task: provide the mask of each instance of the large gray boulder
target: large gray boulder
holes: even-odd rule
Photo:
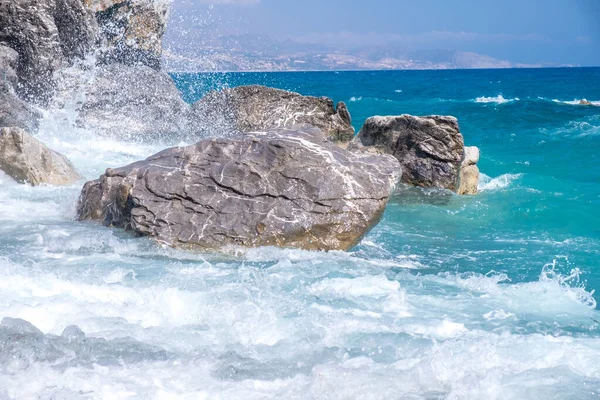
[[[232,132],[249,132],[291,126],[298,124],[309,124],[322,130],[331,140],[345,142],[350,141],[354,135],[354,129],[351,124],[351,118],[345,104],[341,102],[335,107],[331,98],[304,96],[297,93],[256,85],[242,86],[217,92],[213,91],[192,106],[191,125],[190,131],[199,136]]]
[[[94,79],[87,83],[85,100],[80,109],[78,123],[85,128],[96,131],[100,134],[125,139],[156,139],[164,137],[181,137],[186,134],[189,105],[183,101],[177,88],[168,74],[145,66],[138,66],[134,67],[118,63],[97,67]]]
[[[374,152],[380,154],[391,154],[399,161],[403,168],[402,181],[408,184],[424,187],[434,187],[447,189],[458,192],[460,184],[460,173],[465,154],[464,140],[459,128],[456,118],[447,116],[431,116],[419,117],[408,115],[382,117],[377,116],[367,119],[364,125],[349,147],[350,151],[361,151]]]
[[[20,128],[0,128],[0,169],[20,183],[26,183],[36,187],[41,184],[64,185],[73,183],[80,179],[72,164],[62,155],[51,150]]]
[[[351,153],[326,140],[320,129],[308,126],[291,128],[220,138],[206,139],[188,147],[167,149],[145,160],[121,168],[109,169],[97,180],[89,182],[84,186],[78,205],[78,219],[83,220],[97,220],[108,226],[123,227],[154,238],[161,243],[183,248],[208,249],[222,249],[232,246],[250,247],[272,245],[317,250],[346,250],[356,244],[366,232],[379,221],[402,169],[393,157]]]

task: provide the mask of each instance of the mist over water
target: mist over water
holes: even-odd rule
[[[596,153],[600,145],[600,107],[579,105],[577,99],[600,101],[600,69],[563,69],[555,70],[363,72],[173,75],[187,101],[195,101],[211,89],[255,83],[346,101],[357,131],[369,115],[440,114],[457,116],[467,144],[481,147],[479,196],[457,196],[445,191],[398,187],[381,222],[352,251],[326,253],[264,247],[234,254],[209,254],[179,251],[93,223],[74,222],[76,202],[84,181],[97,178],[106,168],[126,165],[181,142],[179,137],[157,142],[135,142],[102,137],[74,126],[74,102],[59,106],[46,114],[37,138],[70,159],[85,179],[67,188],[20,186],[0,172],[0,317],[5,318],[0,326],[0,398],[118,398],[161,399],[233,398],[504,399],[509,398],[588,399],[600,396],[600,321],[595,290],[600,289],[600,170]]]

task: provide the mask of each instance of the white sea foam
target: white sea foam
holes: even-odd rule
[[[490,103],[503,104],[521,100],[518,98],[510,98],[508,99],[504,98],[501,94],[493,97],[487,97],[483,96],[481,97],[477,97],[475,100],[476,103]]]
[[[488,176],[488,175],[481,173],[479,178],[478,189],[480,191],[489,191],[503,189],[508,187],[514,182],[522,177],[522,174],[504,174],[494,178]]]
[[[583,106],[587,105],[600,106],[600,101],[593,101],[585,99],[576,99],[568,101],[556,99],[552,99],[553,102],[562,104],[575,105],[581,105]],[[583,102],[588,102],[591,104],[580,104]]]
[[[399,281],[380,276],[357,276],[353,278],[320,278],[326,267],[316,270],[302,267],[315,261],[306,259],[287,268],[262,271],[246,267],[192,290],[173,289],[167,280],[153,280],[144,285],[122,279],[124,271],[108,271],[109,282],[58,276],[49,271],[29,271],[24,267],[0,260],[0,316],[24,317],[42,331],[43,335],[26,333],[10,341],[10,353],[33,356],[0,360],[0,392],[11,398],[49,397],[79,398],[82,392],[92,398],[287,398],[291,397],[362,398],[389,398],[389,392],[402,397],[414,392],[425,397],[437,392],[442,397],[468,399],[489,398],[490,390],[499,398],[544,396],[549,385],[555,391],[566,391],[574,398],[587,398],[590,392],[574,390],[582,380],[594,383],[599,374],[600,340],[591,338],[511,331],[511,325],[528,316],[537,323],[588,323],[595,312],[573,295],[572,278],[560,275],[557,264],[546,267],[538,282],[512,284],[504,274],[476,275],[402,276]],[[87,335],[87,341],[57,339],[67,325],[77,324]],[[482,330],[479,324],[465,315],[476,315],[478,310],[499,332]],[[445,289],[437,291],[415,290],[416,286],[433,287],[437,284]],[[4,328],[0,327],[0,343],[6,338]],[[317,279],[308,286],[303,281]],[[552,380],[558,373],[561,381]]]
[[[360,101],[364,98],[361,96],[358,97],[352,96],[350,99],[351,102],[355,102]]]

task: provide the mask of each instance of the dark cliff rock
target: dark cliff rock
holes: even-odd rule
[[[168,149],[145,160],[120,168],[110,169],[98,180],[89,182],[84,186],[78,206],[79,220],[98,220],[108,226],[123,227],[154,238],[161,243],[184,248],[211,249],[224,249],[230,246],[252,247],[270,245],[320,250],[349,249],[380,219],[400,173],[400,167],[394,157],[350,153],[327,141],[320,130],[308,125],[265,132],[203,140],[192,146]]]
[[[300,124],[310,124],[320,129],[333,141],[347,142],[353,138],[354,133],[349,112],[343,102],[338,103],[337,110],[331,98],[304,96],[299,94],[282,90],[256,85],[226,89],[220,92],[212,92],[192,106],[191,124],[190,131],[199,135],[213,135],[219,132],[249,132],[295,125]]]
[[[0,44],[10,47],[19,54],[17,70],[18,80],[17,91],[24,100],[44,104],[52,97],[55,84],[53,75],[68,62],[72,61],[75,57],[83,57],[92,47],[97,33],[92,13],[85,9],[81,0],[0,0]]]
[[[18,82],[17,70],[19,57],[18,53],[14,50],[8,47],[0,45],[0,128],[7,126],[19,127],[31,131],[36,130],[38,125],[39,113],[32,107],[20,99],[15,92],[15,87]]]

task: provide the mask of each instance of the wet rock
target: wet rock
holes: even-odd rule
[[[230,246],[256,247],[269,245],[317,250],[346,250],[356,244],[379,220],[400,174],[400,165],[393,157],[351,153],[326,140],[319,129],[309,126],[299,126],[265,132],[203,140],[192,146],[168,149],[145,160],[120,168],[110,169],[97,180],[89,182],[84,186],[78,205],[79,220],[99,220],[107,226],[122,227],[154,238],[161,243],[183,248],[206,249],[224,249]]]
[[[52,77],[54,73],[62,66],[63,56],[58,31],[54,21],[53,14],[55,10],[55,2],[50,0],[1,0],[0,5],[0,42],[18,52],[19,60],[17,71],[19,79],[18,92],[25,100],[43,103],[51,97],[54,83]]]
[[[19,56],[17,52],[11,48],[0,44],[0,90],[4,91],[5,90],[14,89],[14,88],[18,82],[18,77],[16,71],[18,67]]]
[[[116,137],[123,139],[153,139],[172,136],[179,137],[185,134],[187,127],[187,118],[189,107],[182,99],[178,90],[169,75],[163,72],[144,66],[133,67],[122,64],[112,64],[96,68],[96,77],[86,86],[86,97],[79,114],[78,123],[83,126],[104,135]]]
[[[24,100],[44,105],[52,97],[55,85],[54,74],[68,62],[72,61],[75,57],[83,57],[91,48],[95,42],[97,28],[92,13],[85,9],[81,0],[0,0],[0,43],[15,50],[19,56],[17,71],[18,79],[17,92]]]
[[[0,169],[17,181],[35,186],[42,184],[63,185],[74,183],[80,178],[72,165],[64,156],[51,150],[20,128],[0,128]]]
[[[35,109],[17,97],[14,87],[18,84],[17,68],[19,57],[16,51],[8,47],[0,45],[0,127],[15,126],[23,128],[32,131],[36,130],[38,126],[39,114]]]
[[[337,109],[331,99],[323,97],[317,98],[277,89],[256,85],[226,89],[220,92],[212,92],[192,106],[191,131],[201,136],[212,136],[229,132],[249,132],[295,125],[300,124],[310,124],[322,130],[331,140],[336,141],[346,142],[352,139],[354,135],[354,129],[351,124],[351,118],[346,106],[343,102],[338,103]]]
[[[402,181],[408,184],[424,187],[435,187],[458,191],[460,182],[460,169],[464,154],[464,142],[456,118],[445,116],[435,116],[417,117],[409,115],[383,117],[379,116],[368,118],[364,125],[349,147],[350,151],[362,151],[393,155],[399,161],[403,168]]]
[[[166,30],[170,2],[158,0],[84,0],[88,8],[95,12],[100,28],[100,36],[101,62],[110,63],[116,62],[129,65],[144,65],[160,70],[162,51],[162,37]]]
[[[477,194],[478,190],[479,175],[480,173],[477,164],[479,160],[480,153],[478,148],[474,146],[466,146],[464,152],[464,158],[461,164],[460,175],[460,184],[457,193],[463,195],[472,195]]]
[[[98,26],[95,15],[92,11],[86,8],[82,0],[55,0],[56,4],[55,11],[53,15],[55,23],[57,27],[63,56],[70,61],[79,58],[83,58],[95,48],[98,35]]]
[[[21,100],[12,92],[0,90],[0,127],[19,127],[31,131],[37,130],[39,124],[38,122],[41,115],[35,108]]]

